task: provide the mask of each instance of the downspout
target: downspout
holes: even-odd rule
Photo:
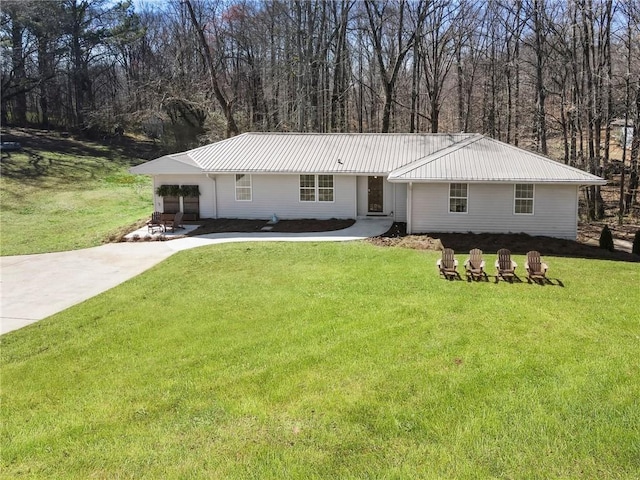
[[[206,177],[212,181],[213,187],[213,218],[216,219],[218,218],[217,211],[217,189],[215,176],[211,176],[211,174],[207,173],[206,172]]]
[[[409,182],[408,186],[407,199],[407,234],[412,234],[412,198],[413,182]]]
[[[571,240],[577,240],[577,234],[579,218],[579,201],[580,189],[580,185],[576,185],[575,188],[575,217],[574,228],[573,233],[574,231],[574,238]]]
[[[397,194],[396,187],[397,185],[394,181],[393,186],[393,205],[392,218],[394,221],[395,223],[396,218],[396,214],[397,210],[396,206],[397,198]]]

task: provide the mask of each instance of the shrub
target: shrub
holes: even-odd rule
[[[608,226],[605,225],[601,233],[599,240],[599,244],[600,248],[605,249],[609,251],[614,251],[614,244],[612,234]]]
[[[632,253],[638,255],[640,255],[640,230],[638,230],[635,235],[634,240],[632,246]]]
[[[156,188],[156,194],[161,197],[170,196],[180,196],[180,185],[161,185]]]

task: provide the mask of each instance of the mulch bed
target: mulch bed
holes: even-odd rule
[[[458,252],[467,252],[474,248],[478,248],[489,254],[495,253],[499,248],[508,248],[513,254],[526,255],[527,251],[535,250],[540,251],[543,255],[601,259],[636,262],[640,262],[640,256],[620,251],[609,252],[596,246],[581,242],[541,236],[531,236],[524,234],[494,234],[454,233],[431,233],[416,235],[406,235],[406,224],[395,223],[390,230],[381,236],[372,238],[367,241],[379,246],[409,248],[421,250],[440,250],[444,248],[451,248]]]
[[[266,220],[219,219],[208,219],[195,222],[202,225],[198,228],[187,235],[192,236],[215,233],[239,232],[242,233],[252,233],[263,231],[263,227],[273,227],[268,231],[283,233],[295,233],[314,232],[333,231],[347,228],[354,224],[354,220],[331,219],[327,220],[306,219],[296,220],[280,220],[276,223],[272,225]]]

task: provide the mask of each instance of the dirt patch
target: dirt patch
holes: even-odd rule
[[[417,235],[406,235],[406,224],[395,223],[389,231],[378,237],[367,240],[375,245],[389,247],[411,248],[421,250],[440,250],[444,248],[451,248],[458,252],[467,252],[476,247],[487,253],[494,253],[501,248],[508,248],[513,254],[526,255],[527,251],[535,250],[539,251],[544,255],[583,258],[592,258],[636,262],[640,262],[640,256],[621,251],[610,252],[599,248],[597,242],[600,232],[596,227],[589,226],[588,233],[580,233],[578,241],[574,241],[541,236],[531,236],[524,234],[508,234],[440,233],[436,232]],[[589,235],[593,233],[593,229],[598,231],[594,246],[592,240]],[[579,238],[587,238],[589,242],[583,242]]]
[[[219,219],[204,219],[193,223],[201,226],[187,235],[194,236],[206,234],[235,232],[236,233],[253,233],[262,231],[266,227],[272,227],[267,231],[282,233],[298,233],[332,231],[341,230],[349,227],[356,222],[352,220],[335,219],[323,220],[310,219],[290,220],[279,220],[276,224],[271,224],[266,220]]]

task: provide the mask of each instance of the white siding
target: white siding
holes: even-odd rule
[[[368,211],[368,176],[357,176],[357,214],[359,217],[363,217],[367,215]]]
[[[162,197],[158,197],[155,193],[157,187],[164,184],[175,185],[198,185],[201,192],[199,204],[201,218],[215,218],[215,192],[213,180],[204,175],[158,175],[154,177],[154,185],[153,189],[154,207],[156,211],[162,211],[163,206]]]
[[[334,176],[334,202],[299,202],[299,175],[268,175],[252,174],[252,201],[235,201],[235,174],[216,175],[218,218],[270,219],[274,213],[281,219],[294,219],[313,218],[318,219],[341,218],[355,218],[356,212],[356,176]]]
[[[395,197],[394,199],[395,192],[394,185],[388,182],[385,177],[383,181],[383,215],[390,215],[394,211],[395,207]]]
[[[395,183],[390,185],[395,191],[394,219],[394,221],[399,222],[407,222],[407,183]]]
[[[411,229],[413,233],[440,232],[509,233],[526,233],[530,235],[541,235],[562,238],[575,239],[577,230],[577,201],[578,187],[573,185],[535,185],[534,215],[514,215],[514,184],[469,184],[468,193],[468,213],[448,213],[449,183],[413,184]]]

